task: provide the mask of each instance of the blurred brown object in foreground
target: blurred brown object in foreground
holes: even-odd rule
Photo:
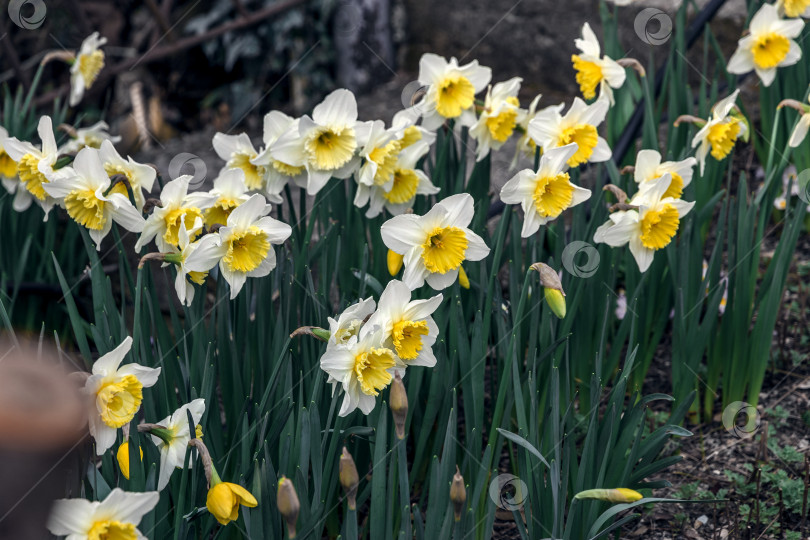
[[[69,459],[87,434],[87,403],[80,391],[80,386],[60,364],[57,351],[45,346],[41,352],[35,343],[19,341],[11,336],[0,334],[0,478],[4,487],[0,492],[0,539],[20,539],[33,540],[51,538],[45,527],[53,500],[64,497],[68,470],[75,465],[76,459]]]

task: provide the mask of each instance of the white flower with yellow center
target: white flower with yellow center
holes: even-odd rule
[[[706,157],[711,152],[712,157],[719,161],[725,159],[733,148],[738,138],[747,136],[747,123],[735,115],[731,114],[740,90],[736,89],[733,93],[714,105],[711,116],[704,124],[701,120],[702,127],[692,139],[692,148],[697,147],[696,157],[700,166],[701,176],[704,172]]]
[[[780,14],[784,14],[785,16],[790,18],[799,17],[810,18],[810,0],[778,0],[775,4],[778,9]]]
[[[404,149],[411,145],[421,141],[430,146],[436,141],[436,133],[416,124],[422,115],[416,107],[410,107],[399,111],[394,116],[392,120],[392,129],[402,134],[399,140],[401,149]]]
[[[174,470],[184,466],[186,452],[191,436],[187,412],[190,413],[195,429],[195,437],[199,438],[203,435],[199,424],[205,411],[205,401],[201,397],[187,404],[180,407],[168,417],[156,423],[166,430],[160,433],[165,436],[165,440],[159,436],[151,435],[152,440],[158,447],[160,454],[160,466],[158,484],[158,490],[162,491],[167,485]],[[192,468],[194,459],[190,459],[187,467]]]
[[[618,89],[624,84],[626,77],[624,68],[606,55],[602,56],[599,41],[587,21],[583,26],[581,38],[574,41],[581,54],[571,56],[576,73],[576,80],[585,99],[589,100],[596,97],[596,89],[599,88],[599,96],[606,95],[610,104],[614,103],[613,93],[612,89]]]
[[[403,376],[405,367],[416,366],[432,367],[437,363],[432,348],[438,336],[439,330],[431,315],[436,311],[443,299],[442,294],[438,294],[427,300],[411,300],[411,291],[402,281],[392,280],[388,284],[380,297],[377,310],[366,323],[372,327],[379,326],[383,335],[383,345],[397,354],[397,367]]]
[[[230,169],[238,169],[244,172],[244,183],[248,190],[259,191],[264,189],[264,181],[266,170],[264,166],[256,165],[252,162],[258,155],[248,135],[244,133],[237,135],[229,135],[222,133],[216,133],[213,139],[213,147],[220,158],[226,161],[225,166],[221,169],[220,174]]]
[[[336,319],[328,317],[330,337],[327,343],[327,348],[348,344],[350,339],[357,336],[366,319],[375,312],[376,304],[371,296],[348,307]]]
[[[101,455],[115,443],[117,429],[131,422],[141,405],[143,397],[142,390],[157,383],[161,368],[151,369],[132,362],[121,367],[121,363],[130,350],[133,338],[127,337],[118,347],[101,357],[94,363],[91,374],[86,381],[83,391],[93,398],[93,411],[89,416],[89,430],[95,441],[97,454]]]
[[[464,260],[477,261],[486,257],[490,250],[484,242],[482,238],[467,228],[473,217],[474,211],[474,200],[469,194],[461,193],[449,197],[438,203],[425,215],[405,214],[393,217],[383,224],[381,231],[383,241],[390,250],[403,256],[405,268],[402,281],[412,290],[422,286],[426,281],[433,289],[440,290],[451,285],[458,277],[460,267]]]
[[[98,32],[94,32],[83,41],[70,69],[71,75],[71,88],[69,101],[70,107],[75,107],[81,100],[86,90],[90,88],[97,78],[105,63],[105,57],[104,52],[99,48],[107,42],[106,38],[100,37]]]
[[[520,131],[521,135],[517,143],[517,147],[509,169],[514,169],[517,165],[521,153],[532,161],[536,153],[537,148],[536,144],[529,135],[528,131],[528,127],[530,123],[535,117],[537,113],[537,106],[543,94],[538,94],[531,102],[528,109],[522,110],[519,116],[517,128]]]
[[[509,204],[520,204],[524,212],[524,221],[521,234],[524,238],[531,236],[543,225],[559,217],[563,211],[590,199],[591,191],[572,184],[567,169],[567,162],[577,151],[577,145],[573,143],[562,147],[550,149],[541,156],[538,170],[525,169],[519,172],[502,187],[500,197],[503,202]]]
[[[576,167],[587,162],[596,163],[606,161],[611,158],[612,152],[606,141],[598,135],[597,128],[605,120],[609,107],[609,101],[603,97],[588,105],[579,98],[574,98],[573,103],[565,116],[560,115],[564,105],[548,107],[538,112],[533,120],[529,123],[528,130],[529,135],[535,143],[542,147],[544,151],[574,143],[578,145],[578,150],[568,161],[569,167]]]
[[[165,255],[166,265],[174,263],[176,268],[175,289],[181,303],[190,306],[195,294],[194,285],[204,285],[209,271],[220,261],[216,250],[208,249],[211,245],[216,245],[220,240],[219,235],[212,233],[204,236],[195,242],[190,242],[190,237],[196,234],[197,230],[187,231],[184,222],[185,217],[181,217],[181,226],[178,230],[179,242],[178,247],[170,253]],[[203,248],[198,254],[194,254],[199,248]]]
[[[519,105],[518,94],[522,81],[521,77],[515,77],[507,81],[498,83],[489,87],[486,95],[483,109],[478,119],[470,129],[470,135],[477,141],[477,161],[483,160],[491,150],[497,150],[501,148],[513,133],[523,113]]]
[[[121,140],[121,136],[113,136],[108,132],[109,128],[108,124],[104,121],[100,121],[87,128],[81,128],[74,131],[70,128],[71,139],[59,149],[60,153],[70,154],[75,153],[85,147],[100,149],[103,142],[108,140],[112,143],[117,143]]]
[[[358,123],[356,129],[358,142],[360,147],[358,153],[363,160],[361,166],[355,174],[355,178],[359,185],[368,188],[374,186],[381,187],[385,192],[389,190],[393,182],[393,172],[401,146],[399,139],[402,135],[402,130],[390,129],[386,131],[384,123],[380,120]]]
[[[672,177],[668,190],[663,194],[663,198],[670,197],[677,199],[681,198],[684,188],[692,182],[693,170],[698,161],[693,156],[680,161],[670,161],[662,162],[662,157],[659,152],[649,149],[644,149],[638,153],[634,170],[634,181],[643,189],[656,179],[667,173]]]
[[[457,119],[456,125],[471,126],[475,121],[474,102],[476,94],[484,90],[491,80],[491,68],[480,66],[476,60],[460,67],[455,57],[448,61],[437,54],[427,53],[420,58],[418,80],[421,85],[427,87],[425,95],[417,105],[423,116],[422,124],[426,129],[435,130],[449,119]]]
[[[206,192],[188,193],[189,182],[193,178],[189,175],[184,175],[165,184],[160,194],[160,206],[156,206],[146,221],[143,231],[135,245],[136,252],[154,239],[160,252],[169,252],[179,244],[178,232],[182,222],[187,230],[199,231],[204,221],[204,212],[214,201],[216,197]],[[191,235],[192,241],[197,236]]]
[[[152,190],[156,176],[156,171],[152,166],[136,162],[129,155],[126,160],[115,149],[112,141],[106,140],[101,143],[99,152],[102,164],[108,176],[112,177],[118,174],[125,176],[131,188],[136,207],[141,211],[145,203],[145,197],[144,192],[148,193]]]
[[[32,199],[30,195],[20,181],[17,175],[17,163],[5,150],[3,146],[4,141],[8,139],[8,132],[0,125],[0,181],[5,189],[10,195],[14,195],[12,206],[15,211],[21,212],[25,210],[30,206]]]
[[[133,205],[128,197],[126,185],[120,182],[113,185],[102,164],[99,151],[93,148],[83,148],[76,156],[72,169],[66,169],[66,176],[60,178],[43,186],[47,193],[54,198],[61,200],[69,216],[77,223],[86,228],[99,250],[103,239],[111,229],[113,220],[128,231],[138,233],[143,230],[145,223],[143,216]]]
[[[730,59],[727,68],[727,72],[740,75],[752,71],[756,71],[764,86],[769,86],[775,78],[777,68],[796,64],[802,56],[802,50],[794,39],[800,35],[804,27],[804,22],[800,19],[781,19],[777,7],[771,4],[763,4],[750,21],[749,34],[739,40],[737,49]]]
[[[231,299],[236,297],[248,278],[256,278],[268,275],[276,267],[276,257],[271,245],[283,243],[291,234],[291,226],[266,215],[270,210],[262,194],[255,194],[230,213],[225,226],[220,228],[218,232],[220,239],[218,243],[196,248],[195,257],[206,258],[214,256],[219,260],[219,269],[231,288]],[[195,271],[202,270],[189,260],[186,266]]]
[[[15,197],[15,210],[22,211],[29,207],[32,200],[36,200],[44,211],[46,221],[51,208],[58,202],[44,190],[43,185],[65,174],[65,170],[53,170],[58,157],[58,151],[53,131],[51,118],[47,116],[42,116],[39,121],[37,130],[42,144],[41,149],[28,142],[20,141],[16,138],[6,138],[2,143],[5,152],[16,164],[19,181],[24,189],[25,194],[20,193],[20,186]]]
[[[285,134],[290,133],[293,138],[297,137],[299,130],[299,119],[295,119],[279,111],[272,111],[265,115],[263,123],[263,137],[264,149],[250,162],[256,165],[264,167],[265,172],[264,193],[270,202],[276,204],[282,204],[281,192],[290,181],[299,186],[305,188],[307,179],[306,169],[303,165],[293,166],[273,158],[271,154],[271,150],[276,142]],[[299,152],[303,152],[303,140],[298,137]]]
[[[390,384],[396,364],[396,356],[394,351],[383,345],[383,334],[379,326],[373,327],[364,324],[357,335],[352,335],[345,344],[328,348],[320,360],[320,366],[329,376],[330,383],[341,385],[344,391],[344,398],[338,415],[344,417],[359,407],[364,414],[370,414],[376,403],[376,398],[382,390]]]
[[[248,190],[245,184],[243,171],[239,169],[228,169],[221,172],[214,182],[213,188],[208,192],[213,198],[211,205],[205,210],[204,217],[206,229],[211,229],[215,224],[226,225],[228,217],[233,210],[249,199]]]
[[[68,540],[140,540],[146,537],[136,528],[142,518],[156,506],[159,500],[159,492],[155,491],[140,493],[126,492],[119,488],[114,488],[103,501],[90,501],[83,499],[61,499],[54,502],[47,524],[48,531],[57,536],[64,536]]]
[[[297,133],[291,131],[282,136],[271,148],[270,153],[272,158],[293,167],[305,166],[307,174],[306,190],[309,195],[316,195],[332,177],[344,179],[352,175],[359,164],[359,158],[355,155],[358,145],[355,128],[357,123],[357,105],[354,95],[347,89],[339,89],[334,91],[313,109],[312,117],[304,116],[300,118]]]
[[[668,189],[671,181],[671,175],[668,173],[650,182],[650,188],[643,192],[639,192],[628,204],[638,206],[638,210],[625,210],[612,213],[608,221],[597,229],[594,235],[594,242],[605,243],[613,247],[619,247],[629,243],[630,250],[636,261],[640,271],[645,272],[653,261],[654,253],[670,244],[678,230],[681,218],[691,210],[695,203],[663,196]]]
[[[400,215],[413,205],[417,195],[432,195],[437,193],[441,190],[434,185],[423,171],[416,168],[417,162],[430,150],[427,142],[419,141],[409,146],[400,152],[393,168],[392,183],[387,191],[381,186],[374,185],[369,187],[359,183],[354,202],[356,206],[363,207],[369,201],[369,207],[366,213],[366,217],[371,218],[378,216],[384,208],[394,215]]]

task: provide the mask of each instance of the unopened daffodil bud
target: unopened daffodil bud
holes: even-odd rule
[[[453,504],[455,521],[460,521],[466,500],[466,491],[463,478],[457,466],[451,485],[450,492],[450,499]]]
[[[407,393],[399,373],[397,373],[391,384],[391,388],[389,398],[389,404],[395,424],[396,432],[398,439],[404,439],[405,435],[405,427],[408,411],[408,402]]]
[[[397,275],[401,269],[403,265],[403,255],[397,253],[389,249],[387,253],[387,265],[389,273],[393,277]]]
[[[469,289],[470,287],[470,282],[468,277],[463,267],[461,265],[459,268],[459,273],[458,278],[459,284],[462,288]]]
[[[566,306],[565,295],[558,274],[546,264],[538,262],[532,265],[531,269],[537,271],[540,275],[540,282],[544,289],[544,295],[547,303],[554,314],[561,319],[565,317],[566,313]]]
[[[212,476],[212,484],[208,492],[206,500],[206,506],[209,511],[217,520],[220,524],[225,525],[237,519],[239,507],[241,505],[252,508],[258,505],[256,498],[246,489],[240,485],[228,482],[224,482],[220,480],[214,468]]]
[[[340,482],[346,493],[349,509],[356,510],[356,497],[359,481],[359,477],[357,469],[352,457],[347,448],[344,445],[339,464],[339,476]]]
[[[124,442],[119,447],[117,451],[116,456],[121,473],[126,479],[130,478],[129,442]],[[143,458],[143,450],[139,447],[141,461]]]
[[[278,483],[277,502],[277,506],[280,513],[285,520],[288,528],[288,538],[296,538],[296,524],[300,508],[300,503],[294,487],[291,481],[282,475]]]
[[[613,489],[596,489],[586,490],[578,493],[573,497],[578,500],[585,499],[594,499],[614,503],[630,503],[635,502],[643,498],[642,494],[634,490],[626,488],[615,488]]]
[[[309,326],[304,326],[297,329],[290,334],[290,338],[306,335],[310,336],[325,342],[329,341],[330,335],[330,331],[319,327]]]

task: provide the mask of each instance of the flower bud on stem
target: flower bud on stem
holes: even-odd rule
[[[347,448],[344,446],[340,457],[339,468],[339,476],[340,482],[346,493],[348,504],[350,510],[356,510],[356,496],[359,483],[359,477],[357,469],[352,457]]]
[[[300,508],[300,503],[294,487],[291,481],[282,475],[278,483],[277,502],[277,506],[280,513],[285,520],[288,528],[288,538],[296,538],[296,524]]]
[[[389,399],[389,404],[395,424],[397,438],[401,440],[405,438],[405,427],[408,411],[408,402],[407,393],[399,373],[397,373],[391,384]]]

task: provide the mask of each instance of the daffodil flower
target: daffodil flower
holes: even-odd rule
[[[642,188],[651,182],[667,173],[671,174],[671,182],[663,197],[681,198],[684,188],[691,183],[693,175],[693,169],[698,162],[693,156],[680,161],[661,161],[662,157],[660,153],[654,150],[644,149],[638,153],[634,170],[634,181]]]
[[[353,204],[362,208],[368,201],[369,207],[365,215],[369,218],[373,218],[379,215],[384,208],[394,215],[400,215],[413,205],[417,195],[432,195],[437,193],[441,190],[433,184],[425,173],[416,167],[417,162],[430,151],[427,142],[419,141],[407,147],[399,153],[393,166],[393,172],[391,181],[386,191],[385,186],[359,184]]]
[[[405,214],[394,217],[383,224],[381,231],[383,241],[388,248],[404,256],[405,269],[402,281],[412,290],[422,286],[426,281],[433,289],[440,290],[446,288],[456,281],[463,260],[477,261],[486,257],[490,250],[484,242],[482,238],[467,228],[473,217],[474,209],[474,200],[469,194],[461,193],[447,198],[438,203],[424,216]]]
[[[573,184],[567,171],[567,162],[578,150],[575,142],[561,147],[551,149],[543,154],[537,171],[526,169],[519,172],[502,187],[500,197],[503,202],[509,204],[520,204],[524,212],[524,220],[521,236],[525,238],[534,234],[540,227],[560,216],[562,212],[589,199],[592,191]]]
[[[429,146],[433,144],[436,139],[436,135],[435,131],[428,130],[423,126],[416,125],[417,121],[421,118],[421,114],[416,107],[410,107],[399,111],[395,114],[392,120],[392,129],[402,133],[399,140],[401,149],[404,149],[417,142],[423,142]]]
[[[182,222],[187,230],[199,231],[204,220],[204,212],[216,200],[216,196],[203,192],[188,193],[189,183],[193,177],[184,175],[165,184],[160,194],[161,205],[154,208],[151,214],[146,220],[142,233],[135,245],[136,252],[154,239],[159,251],[164,252],[169,252],[179,244],[179,228]]]
[[[810,18],[810,0],[778,0],[775,4],[780,13],[790,18],[799,17]]]
[[[244,172],[244,183],[248,190],[255,191],[263,190],[266,170],[264,166],[256,165],[251,162],[259,155],[247,134],[229,135],[222,133],[216,133],[213,139],[213,146],[218,156],[227,162],[220,172],[221,174],[230,169],[238,169]]]
[[[130,470],[129,447],[129,442],[123,442],[119,447],[116,453],[116,457],[121,473],[126,479],[130,479]],[[143,458],[143,449],[138,446],[141,461]]]
[[[100,156],[105,172],[111,177],[118,174],[124,175],[131,188],[136,208],[141,211],[145,203],[144,192],[151,193],[156,176],[156,171],[152,166],[136,162],[130,156],[125,160],[115,149],[111,140],[104,140],[100,146]]]
[[[800,19],[782,19],[776,6],[771,4],[763,4],[750,21],[749,34],[739,40],[737,49],[728,62],[727,71],[734,74],[744,74],[754,70],[757,74],[765,87],[769,86],[775,78],[777,68],[796,64],[802,56],[802,51],[795,39],[800,35],[804,27],[804,22]]]
[[[597,229],[594,235],[594,241],[616,247],[629,243],[630,250],[636,261],[640,271],[645,272],[652,262],[655,252],[669,245],[678,230],[681,218],[691,210],[695,203],[662,196],[668,191],[672,176],[666,172],[663,176],[650,182],[650,188],[637,194],[629,203],[636,206],[638,210],[622,210],[610,214],[608,221]]]
[[[206,497],[206,507],[210,513],[214,516],[221,525],[228,525],[230,522],[238,519],[238,513],[240,505],[250,508],[256,507],[259,503],[254,496],[245,488],[237,484],[229,482],[223,482],[220,478],[216,470],[212,464],[211,469],[211,484]]]
[[[132,363],[121,366],[122,361],[131,348],[133,338],[127,337],[118,347],[101,357],[94,363],[91,374],[86,381],[83,391],[94,398],[94,412],[90,414],[89,425],[90,432],[95,441],[97,454],[101,455],[115,443],[117,429],[129,423],[139,409],[143,398],[142,388],[151,387],[157,382],[161,369],[144,367],[138,364]]]
[[[244,172],[239,169],[228,169],[220,172],[219,176],[215,179],[213,188],[208,192],[214,199],[210,206],[205,210],[204,217],[206,228],[211,229],[215,224],[226,225],[228,217],[233,210],[250,198],[244,179]]]
[[[99,151],[93,148],[83,148],[77,155],[73,163],[72,174],[42,185],[49,195],[62,201],[70,217],[77,223],[86,228],[99,251],[103,239],[111,229],[113,221],[130,232],[141,232],[146,222],[141,214],[129,200],[126,187],[122,182],[113,185],[102,164]]]
[[[383,121],[378,120],[368,122],[358,123],[356,130],[358,141],[360,147],[358,153],[363,160],[361,166],[355,174],[355,178],[360,186],[368,188],[377,186],[388,192],[393,182],[393,173],[401,147],[399,139],[402,133],[392,129],[386,130]],[[355,201],[355,206],[362,207],[365,203],[359,204]]]
[[[191,305],[195,294],[194,285],[203,285],[210,269],[217,265],[219,258],[217,250],[208,248],[218,245],[220,238],[218,234],[207,234],[195,242],[191,242],[190,235],[195,235],[196,230],[187,230],[184,223],[185,215],[181,219],[181,225],[178,229],[179,244],[177,250],[173,249],[172,253],[164,254],[166,264],[176,264],[175,289],[180,302],[186,305]],[[199,248],[203,249],[195,255]]]
[[[344,179],[352,175],[359,164],[359,158],[355,155],[358,145],[355,128],[357,123],[357,105],[354,95],[347,89],[339,89],[334,91],[313,109],[312,117],[304,116],[299,119],[298,132],[290,131],[284,135],[271,147],[270,154],[272,158],[292,167],[305,167],[307,174],[306,190],[308,195],[316,195],[332,177]]]
[[[15,211],[21,212],[25,210],[29,207],[32,200],[30,195],[20,181],[17,175],[17,164],[13,158],[7,153],[3,146],[4,141],[8,138],[8,132],[0,125],[0,181],[5,189],[10,195],[14,195],[12,206]]]
[[[231,299],[236,298],[247,278],[265,277],[276,267],[276,258],[271,245],[283,243],[291,234],[290,226],[266,215],[270,210],[262,194],[255,194],[230,213],[225,226],[218,230],[219,241],[197,248],[193,260],[187,260],[187,267],[194,271],[204,270],[196,264],[198,260],[206,260],[213,256],[219,260],[219,269],[231,288]]]
[[[443,299],[442,294],[438,294],[427,300],[411,300],[411,291],[402,281],[392,280],[387,285],[380,297],[377,309],[366,324],[372,327],[379,326],[383,335],[383,345],[396,353],[398,367],[403,375],[405,367],[416,366],[432,367],[437,363],[432,348],[438,336],[439,330],[431,315],[436,311]]]
[[[352,335],[345,344],[327,349],[320,360],[320,366],[329,376],[330,381],[341,385],[345,394],[339,413],[342,418],[358,408],[365,414],[369,414],[373,409],[380,391],[389,385],[393,378],[393,371],[396,365],[396,356],[394,351],[383,345],[383,334],[379,326],[372,327],[364,324],[357,335]]]
[[[71,88],[69,101],[70,107],[75,107],[81,100],[86,90],[90,88],[97,78],[104,65],[105,57],[104,52],[99,48],[108,42],[105,37],[99,37],[99,32],[94,32],[84,40],[81,45],[77,55],[71,66]]]
[[[605,120],[609,107],[609,101],[603,97],[588,105],[579,98],[574,98],[573,103],[565,116],[560,115],[564,105],[548,107],[538,112],[527,128],[529,135],[544,151],[574,143],[578,146],[577,151],[567,162],[570,167],[575,167],[588,162],[594,163],[607,161],[611,157],[612,153],[606,141],[598,135],[597,128]]]
[[[104,121],[100,121],[87,128],[82,128],[74,130],[70,128],[71,139],[59,149],[59,153],[71,154],[75,153],[83,148],[88,147],[99,149],[104,141],[109,141],[112,143],[117,143],[121,140],[121,136],[113,136],[108,132],[109,128],[108,124]]]
[[[51,208],[58,202],[46,192],[43,185],[64,175],[64,171],[59,171],[52,169],[58,157],[58,151],[53,131],[51,118],[47,116],[42,116],[39,121],[37,130],[42,144],[41,148],[37,148],[29,142],[20,141],[16,138],[6,138],[2,142],[5,153],[16,162],[17,174],[20,182],[25,189],[24,195],[17,187],[15,198],[15,209],[22,212],[29,207],[32,200],[36,200],[44,211],[46,221]]]
[[[701,176],[704,172],[706,158],[710,151],[713,158],[719,161],[725,159],[733,148],[738,138],[746,136],[748,128],[746,122],[732,113],[740,89],[736,89],[733,93],[714,105],[711,117],[706,121],[700,121],[701,127],[692,140],[692,148],[697,147],[696,157],[700,166]]]
[[[483,109],[478,119],[470,129],[470,135],[477,141],[477,161],[483,160],[491,151],[500,149],[514,132],[522,113],[519,105],[518,94],[522,80],[519,76],[504,82],[501,82],[489,87],[485,99]]]
[[[162,429],[157,433],[161,435],[155,435],[156,431],[153,428],[151,438],[160,451],[160,466],[158,484],[158,490],[162,491],[167,485],[174,470],[184,466],[186,450],[191,437],[187,415],[187,410],[191,415],[193,423],[196,427],[195,434],[197,438],[201,437],[200,421],[205,411],[205,401],[201,397],[187,404],[180,407],[168,417],[157,423]],[[192,468],[194,459],[190,459],[187,467]]]
[[[626,77],[625,69],[615,61],[606,55],[602,56],[599,41],[587,21],[583,26],[581,38],[574,41],[581,54],[571,56],[576,73],[576,80],[585,99],[589,100],[596,97],[596,89],[599,88],[600,96],[605,95],[611,105],[615,102],[612,89],[618,89],[624,84]]]
[[[528,134],[528,127],[530,123],[535,117],[537,113],[537,106],[543,94],[538,94],[531,102],[528,109],[521,111],[518,120],[517,129],[522,133],[518,140],[516,150],[509,168],[514,169],[517,165],[521,153],[529,159],[533,159],[536,153],[537,145]]]
[[[283,136],[289,132],[293,138],[297,137],[299,129],[299,119],[295,119],[279,111],[271,111],[265,115],[263,123],[263,139],[264,147],[254,159],[250,160],[253,164],[264,168],[265,172],[264,193],[269,201],[274,204],[282,204],[281,193],[286,185],[291,182],[300,187],[306,188],[307,173],[304,165],[293,166],[273,158],[271,154],[271,150],[276,142]],[[303,140],[298,139],[302,152],[303,148]]]
[[[96,540],[105,539],[128,540],[140,540],[145,538],[137,528],[142,518],[156,506],[159,500],[159,491],[139,493],[126,492],[119,488],[114,488],[104,500],[92,502],[84,499],[62,499],[55,501],[47,523],[48,531],[57,536],[64,536],[69,540]]]
[[[423,116],[422,126],[433,131],[449,119],[457,119],[457,125],[470,126],[475,122],[474,101],[476,94],[484,90],[491,80],[491,68],[480,66],[476,60],[460,67],[455,57],[448,61],[437,54],[427,53],[420,58],[418,80],[421,85],[427,87],[425,95],[418,104]]]
[[[333,347],[339,345],[346,345],[351,337],[357,336],[366,319],[373,314],[376,308],[376,304],[373,298],[369,297],[354,304],[348,307],[336,318],[328,317],[330,337],[327,343],[327,348]]]

